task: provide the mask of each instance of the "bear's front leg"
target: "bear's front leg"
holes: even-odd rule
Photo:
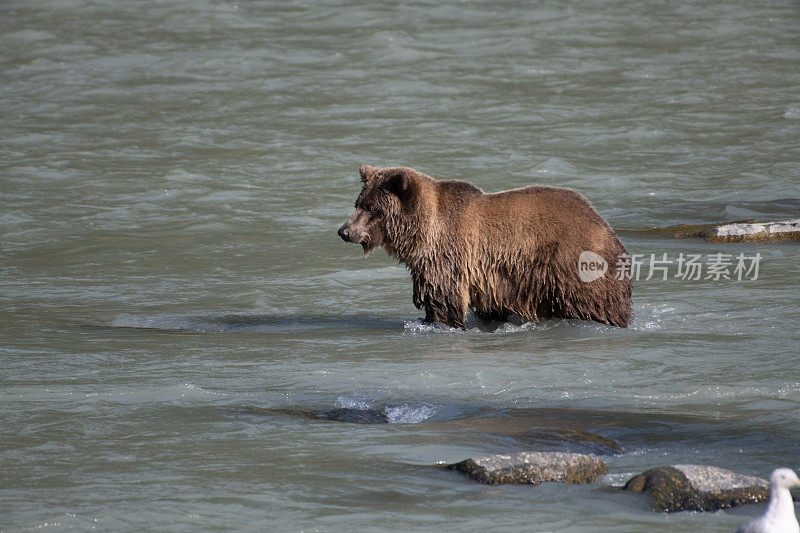
[[[413,275],[414,287],[414,303],[417,308],[425,307],[426,314],[424,321],[427,323],[440,322],[448,326],[465,330],[465,318],[467,310],[467,302],[457,284],[445,287],[440,286],[430,282],[422,276]]]
[[[466,313],[453,306],[434,301],[425,303],[426,316],[424,322],[429,323],[440,322],[448,326],[455,328],[466,330],[464,318]]]
[[[451,327],[466,330],[465,321],[467,306],[459,294],[455,293],[441,295],[439,292],[438,298],[428,297],[424,299],[424,304],[426,312],[425,322],[429,323],[440,322]]]

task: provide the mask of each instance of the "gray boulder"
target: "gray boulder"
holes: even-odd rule
[[[674,465],[655,468],[633,477],[624,485],[623,490],[647,493],[650,497],[652,506],[655,510],[670,512],[691,510],[698,511],[713,511],[749,503],[756,503],[769,499],[769,483],[764,479],[740,474],[718,467],[694,465]]]
[[[530,484],[537,485],[543,482],[555,482],[579,484],[593,483],[597,477],[608,472],[606,465],[598,459],[584,454],[561,452],[522,452],[511,454],[500,454],[468,459],[445,467],[450,470],[459,471],[476,481],[488,484]]]

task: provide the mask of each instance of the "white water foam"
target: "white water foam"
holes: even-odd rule
[[[638,473],[634,472],[627,472],[625,473],[612,473],[606,474],[599,479],[599,485],[604,486],[616,487],[620,488],[625,485],[626,482],[635,475]]]
[[[647,308],[642,309],[634,316],[634,322],[629,328],[638,331],[651,331],[664,329],[664,324],[673,324],[675,320],[674,314],[677,309],[666,304],[655,304]]]
[[[341,408],[350,409],[367,410],[373,408],[373,403],[355,392],[352,396],[338,396],[336,403],[337,407]]]
[[[412,424],[421,422],[433,416],[436,411],[436,406],[429,404],[414,404],[404,403],[395,407],[389,406],[385,407],[384,411],[389,423],[401,423]]]
[[[783,118],[788,119],[796,119],[800,118],[800,105],[792,105],[787,107],[783,114]]]
[[[505,322],[493,329],[487,329],[486,324],[480,327],[474,324],[467,323],[468,327],[466,331],[439,323],[429,323],[425,322],[421,319],[410,321],[404,323],[404,331],[412,334],[425,333],[445,334],[464,333],[480,333],[505,334],[535,331],[545,331],[558,326],[564,321],[532,322],[523,322],[519,320],[514,321],[512,316],[512,321]]]
[[[523,322],[519,323],[511,322],[505,322],[490,333],[496,334],[504,334],[525,332],[534,331],[545,331],[555,327],[561,322],[557,321],[550,321],[546,322],[542,322],[538,323],[534,322]]]
[[[407,322],[404,323],[404,330],[411,333],[459,333],[463,331],[458,328],[454,328],[438,323],[429,323],[425,322],[421,319]]]
[[[437,411],[437,406],[432,404],[421,402],[407,402],[397,405],[388,405],[383,407],[382,410],[387,419],[388,423],[403,423],[408,424],[419,423],[432,417]],[[375,402],[369,400],[358,393],[345,396],[338,396],[336,403],[337,407],[348,409],[362,410],[377,409]]]

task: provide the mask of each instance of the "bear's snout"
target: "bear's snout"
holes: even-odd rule
[[[350,231],[346,224],[341,227],[340,227],[338,231],[338,235],[346,242],[350,242]]]

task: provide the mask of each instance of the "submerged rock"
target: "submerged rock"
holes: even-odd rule
[[[621,445],[610,439],[588,431],[568,429],[554,429],[550,430],[531,431],[521,438],[534,440],[540,445],[547,442],[557,443],[574,449],[572,451],[580,451],[597,455],[620,455],[626,453]]]
[[[327,420],[363,424],[385,424],[391,421],[384,410],[376,409],[339,408],[320,411],[315,411],[298,409],[264,408],[249,406],[242,406],[226,409],[235,416],[248,415],[265,417],[272,416],[285,416],[316,420]]]
[[[380,409],[337,408],[335,409],[313,413],[313,418],[361,424],[382,424],[389,423],[389,419],[385,411]]]
[[[439,423],[441,430],[451,432],[464,432],[474,435],[480,435],[484,442],[503,445],[515,450],[557,451],[593,455],[617,455],[625,453],[622,446],[610,438],[594,432],[595,427],[604,431],[613,430],[613,424],[609,424],[607,414],[601,414],[591,411],[578,411],[563,409],[498,409],[463,418],[449,420]],[[513,440],[514,444],[508,445],[509,439]]]
[[[713,511],[749,503],[755,503],[767,500],[769,496],[769,483],[761,478],[743,475],[718,467],[694,465],[673,465],[651,469],[630,479],[624,486],[623,490],[648,493],[654,510],[670,512],[691,510],[698,511]]]
[[[800,218],[777,222],[766,222],[748,221],[725,224],[721,225],[717,224],[694,226],[673,226],[665,230],[674,230],[675,237],[682,238],[700,237],[710,242],[720,243],[800,241]]]
[[[461,472],[478,482],[489,484],[530,484],[537,485],[543,482],[556,482],[578,484],[593,483],[597,477],[608,472],[606,465],[598,459],[584,454],[558,452],[522,452],[513,454],[503,454],[472,458],[446,466],[447,469]]]

